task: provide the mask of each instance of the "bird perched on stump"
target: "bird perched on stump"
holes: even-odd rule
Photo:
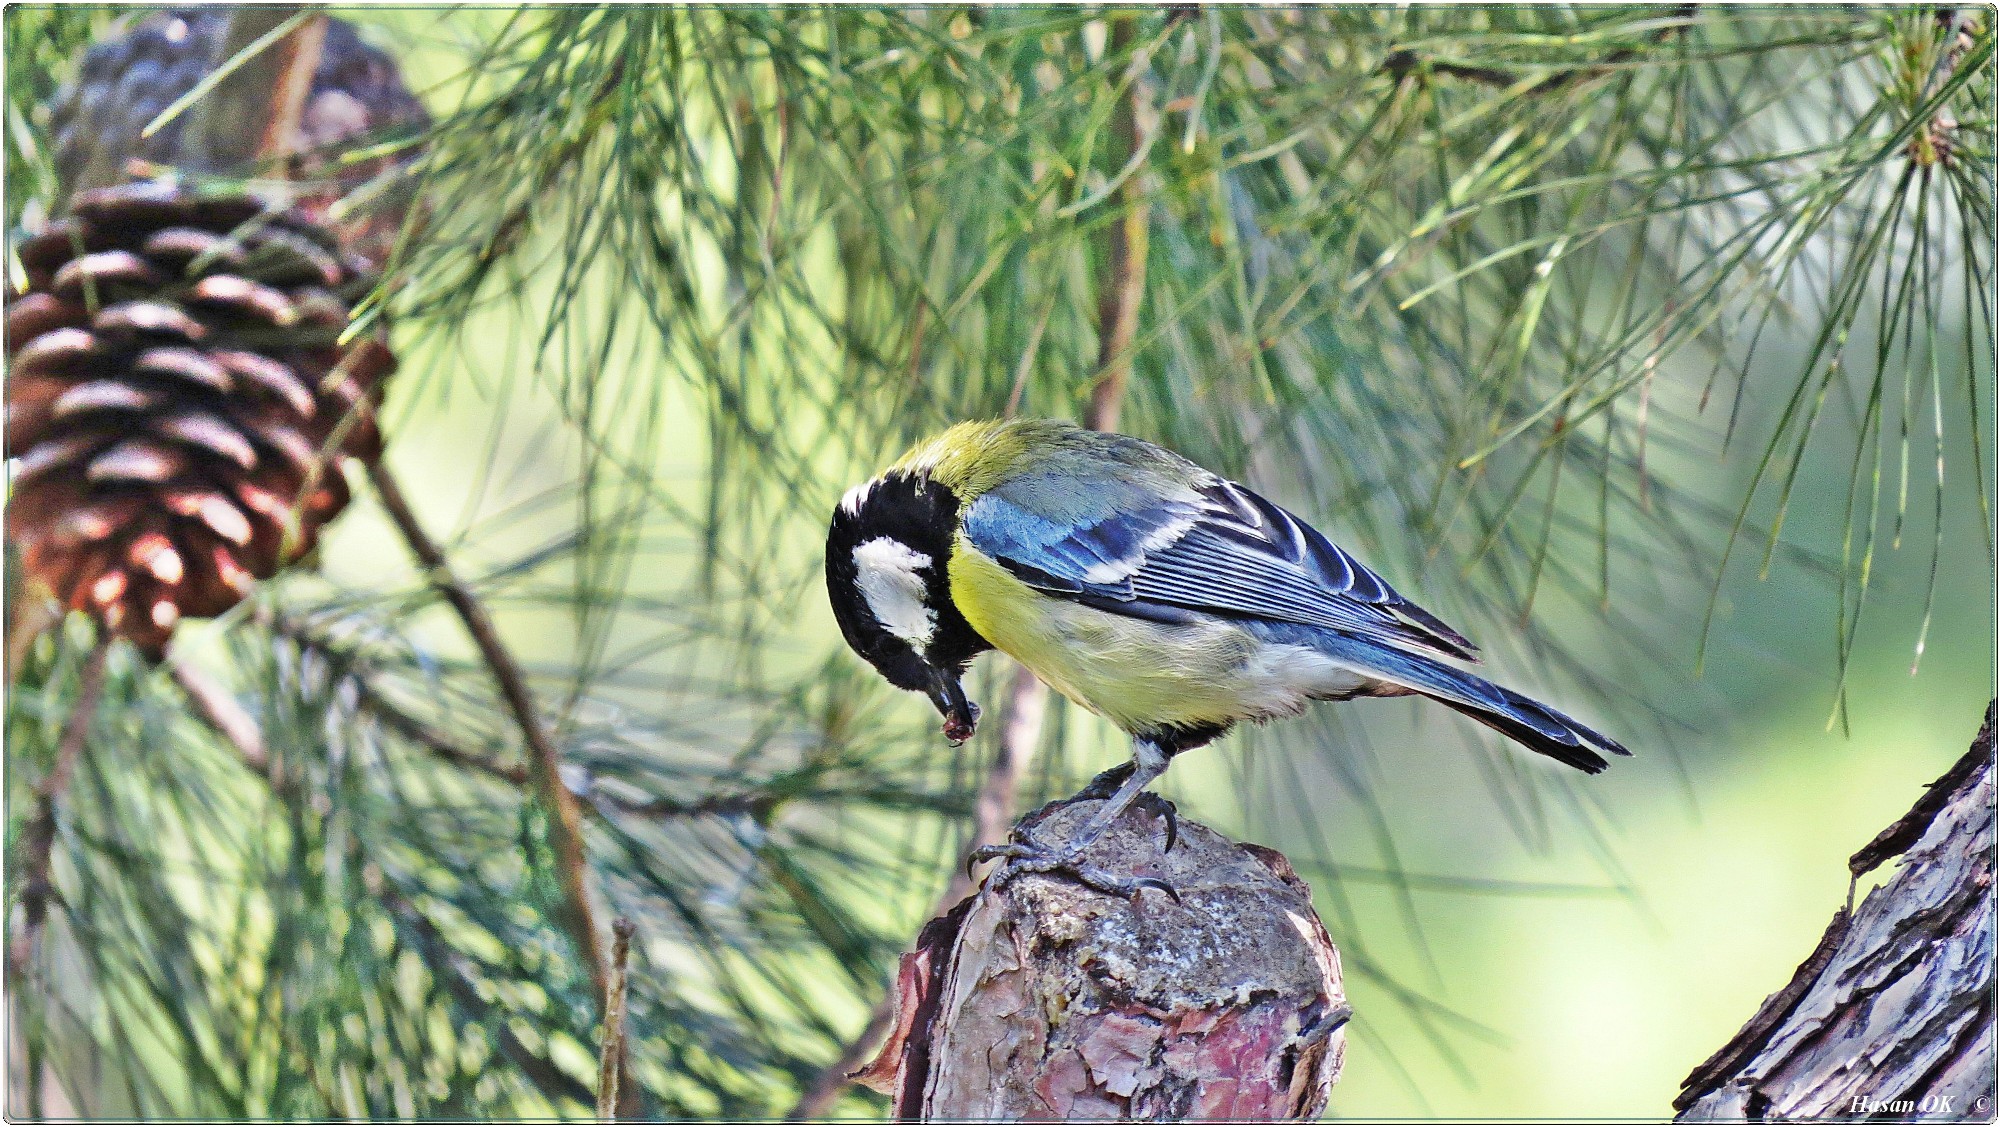
[[[896,687],[925,693],[942,715],[944,734],[956,743],[972,736],[980,709],[966,697],[961,677],[973,657],[991,648],[1004,651],[1074,702],[1116,723],[1133,738],[1133,760],[1102,808],[1071,841],[1055,849],[1020,841],[980,854],[1010,859],[1008,871],[1077,871],[1077,857],[1182,752],[1210,743],[1235,725],[1298,714],[1312,701],[1419,694],[1464,713],[1531,750],[1592,774],[1608,766],[1603,753],[1630,755],[1623,746],[1571,717],[1451,664],[1478,661],[1472,643],[1296,517],[1251,491],[1149,442],[1053,420],[1020,419],[959,424],[912,450],[880,476],[847,492],[831,518],[825,569],[832,606],[846,641]]]

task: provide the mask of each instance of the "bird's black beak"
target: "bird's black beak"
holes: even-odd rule
[[[979,706],[967,699],[958,675],[952,672],[933,668],[930,672],[931,682],[926,694],[943,717],[943,733],[955,745],[962,744],[973,736],[980,713]]]

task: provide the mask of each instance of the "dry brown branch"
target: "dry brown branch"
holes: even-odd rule
[[[271,766],[267,748],[256,720],[248,714],[229,691],[206,673],[176,655],[170,655],[167,661],[172,676],[188,698],[198,716],[210,727],[236,748],[247,767],[261,776],[268,776]]]
[[[1126,178],[1114,195],[1121,216],[1106,228],[1102,250],[1104,270],[1098,283],[1099,369],[1083,424],[1095,430],[1117,431],[1132,364],[1131,351],[1144,292],[1148,246],[1148,205],[1144,170]],[[1129,96],[1117,105],[1110,125],[1113,142],[1113,159],[1121,164],[1132,159],[1143,134],[1158,126],[1143,83],[1134,75]],[[1111,20],[1109,52],[1115,55],[1131,49],[1134,16],[1123,12]]]
[[[636,928],[630,920],[621,917],[613,921],[610,986],[604,1005],[604,1033],[600,1050],[596,1113],[600,1121],[608,1122],[617,1120],[620,1103],[620,1091],[625,1054],[625,1015],[630,947]]]
[[[392,523],[423,568],[428,582],[454,609],[493,676],[529,751],[529,784],[546,817],[549,844],[563,898],[558,921],[586,965],[597,999],[607,998],[609,977],[588,884],[588,867],[578,801],[562,780],[560,754],[538,710],[525,678],[484,607],[451,568],[443,552],[424,529],[384,461],[368,466],[370,479]],[[638,1114],[635,1090],[628,1088],[618,1113],[630,1119]]]
[[[1771,996],[1731,1041],[1689,1075],[1674,1106],[1681,1121],[1867,1119],[1991,1120],[1994,1094],[1994,708],[1989,706],[1984,727],[1966,754],[1919,799],[1912,811],[1855,854],[1849,870],[1857,878],[1900,854],[1901,868],[1859,905],[1842,908],[1788,985]]]

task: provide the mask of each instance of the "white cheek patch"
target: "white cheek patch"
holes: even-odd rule
[[[925,601],[926,583],[921,571],[932,564],[932,558],[893,538],[879,537],[856,546],[853,553],[858,588],[874,617],[893,635],[920,651],[928,645],[936,630],[936,613]]]

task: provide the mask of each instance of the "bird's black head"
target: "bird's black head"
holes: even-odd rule
[[[925,693],[944,718],[944,733],[956,743],[972,736],[980,709],[965,697],[961,679],[969,661],[991,646],[970,627],[950,596],[947,566],[956,529],[959,501],[948,488],[919,476],[893,472],[849,491],[833,514],[826,549],[826,574],[831,605],[847,643],[896,687]]]

